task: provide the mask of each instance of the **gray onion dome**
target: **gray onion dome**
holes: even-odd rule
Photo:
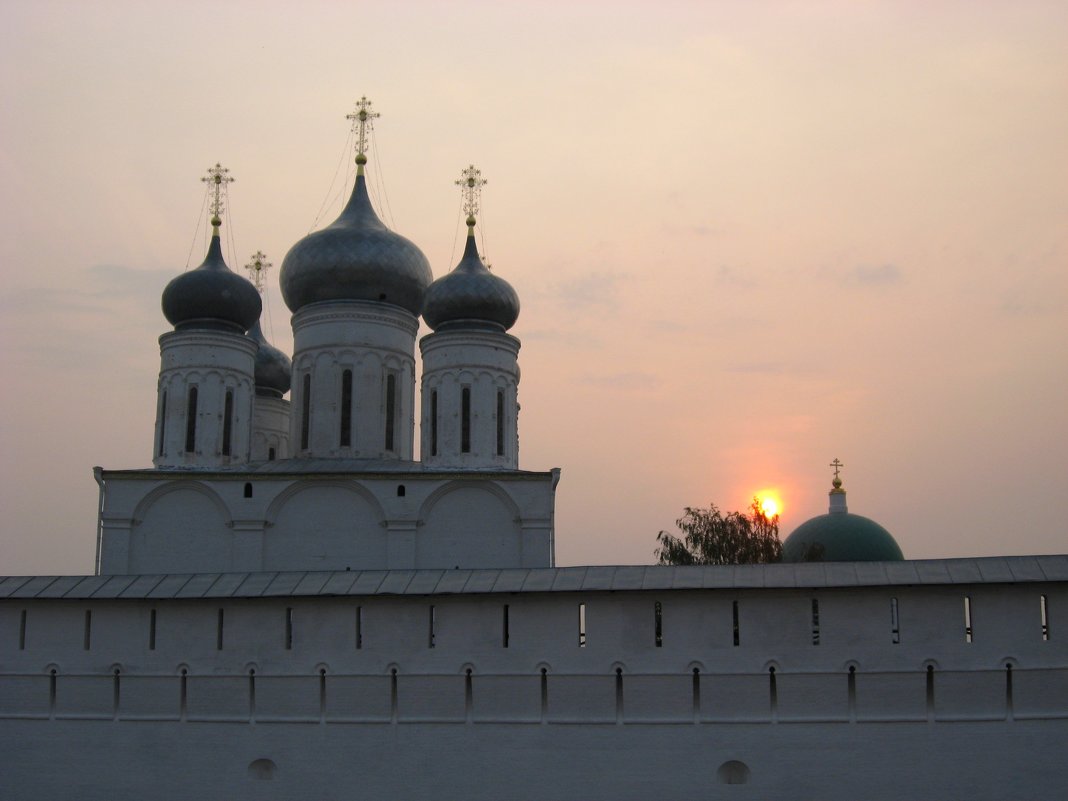
[[[421,311],[425,292],[432,279],[429,263],[418,247],[406,238],[389,230],[379,219],[372,208],[367,192],[365,177],[359,173],[349,202],[336,221],[326,228],[308,235],[296,243],[284,258],[279,278],[283,299],[293,313],[310,303],[344,300],[376,301],[400,306],[417,316]]]
[[[247,331],[258,319],[262,306],[259,294],[249,281],[229,270],[223,258],[217,227],[213,234],[205,260],[201,265],[171,280],[163,291],[161,304],[163,313],[176,330],[195,329],[215,329]]]
[[[444,328],[466,326],[485,326],[507,330],[517,321],[520,308],[519,296],[508,282],[492,273],[485,265],[478,253],[473,231],[469,231],[464,253],[460,261],[452,271],[432,283],[426,293],[423,316],[429,326],[436,331]]]
[[[247,334],[259,345],[255,360],[254,377],[256,395],[281,398],[291,387],[292,365],[291,358],[279,349],[268,343],[257,320]]]

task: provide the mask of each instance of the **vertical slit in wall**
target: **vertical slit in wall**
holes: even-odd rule
[[[772,722],[777,722],[778,704],[776,673],[776,668],[773,666],[769,668],[769,695],[771,716]]]
[[[548,695],[547,668],[541,668],[540,673],[540,705],[541,723],[547,722],[549,696]]]
[[[26,642],[27,610],[23,609],[20,613],[19,629],[18,634],[18,650],[25,650]]]
[[[353,375],[351,369],[345,369],[342,374],[342,382],[340,408],[340,422],[339,443],[340,447],[351,447],[352,421],[352,395]]]
[[[249,709],[248,713],[250,722],[255,722],[256,712],[256,697],[255,674],[255,669],[249,669],[248,677]]]
[[[386,377],[385,440],[384,446],[386,451],[394,451],[394,435],[396,412],[396,375],[390,372]]]
[[[504,455],[504,393],[498,390],[496,400],[496,453],[499,457]]]
[[[964,596],[963,600],[965,629],[964,630],[966,643],[971,643],[973,640],[972,613],[970,596]]]
[[[156,646],[157,611],[156,609],[150,609],[149,630],[149,640],[148,644],[149,650],[155,650]]]
[[[855,722],[856,716],[856,667],[851,665],[848,670],[847,690],[848,694],[848,711],[850,720]]]
[[[466,722],[471,722],[473,709],[473,684],[472,671],[469,667],[465,673],[465,718]]]
[[[471,448],[471,399],[470,395],[471,391],[469,387],[463,387],[461,395],[461,452],[466,453],[470,452]]]
[[[326,691],[326,670],[321,668],[319,671],[319,714],[320,722],[324,722],[326,715],[326,704],[327,700]]]
[[[740,646],[739,606],[739,604],[736,599],[732,604],[733,634],[733,646]]]
[[[509,647],[509,605],[505,604],[503,607],[503,618],[502,645],[505,649]]]
[[[224,609],[219,608],[217,612],[216,648],[221,651],[223,649],[224,639]]]
[[[232,444],[232,428],[233,406],[233,393],[230,389],[225,394],[224,406],[223,427],[222,455],[227,456],[231,456]]]
[[[1043,594],[1040,597],[1040,616],[1042,640],[1049,641],[1051,634],[1049,622],[1049,618],[1048,599],[1047,595]]]
[[[436,645],[436,634],[435,630],[436,620],[436,612],[434,604],[429,606],[428,625],[428,647],[433,649]]]
[[[187,715],[187,705],[188,695],[187,678],[188,680],[187,670],[183,668],[180,673],[180,691],[179,706],[180,720],[185,722]]]
[[[820,630],[819,607],[819,603],[818,599],[812,599],[811,604],[812,645],[820,645]]]
[[[243,497],[250,500],[253,496],[253,486],[251,482],[245,482],[244,488]]]
[[[695,667],[692,672],[692,709],[695,724],[699,720],[701,704],[700,681],[700,673],[699,669]]]
[[[661,602],[658,601],[654,603],[654,637],[655,647],[662,647],[663,643],[663,615]]]
[[[586,618],[586,604],[581,602],[578,606],[578,641],[579,647],[586,647],[587,641]]]
[[[616,720],[617,724],[622,724],[624,715],[624,700],[623,679],[622,668],[616,668],[615,694],[616,698]]]
[[[268,461],[274,461],[276,458],[276,450],[273,446],[268,449]]]
[[[1012,720],[1014,717],[1013,694],[1013,669],[1011,664],[1006,664],[1006,684],[1005,689],[1006,711],[1006,719]]]
[[[438,453],[438,394],[437,390],[432,390],[431,395],[430,423],[431,443],[431,455],[435,457]]]
[[[91,635],[92,615],[91,610],[86,610],[84,616],[83,645],[83,649],[87,651],[91,649]]]
[[[398,685],[397,668],[391,669],[390,694],[390,706],[391,722],[396,722],[398,717]]]
[[[57,670],[53,668],[49,673],[49,718],[54,718],[56,709],[57,691]]]
[[[285,614],[285,650],[292,650],[293,638],[293,609],[287,606]]]
[[[900,629],[899,616],[898,599],[894,596],[891,600],[891,638],[892,644],[900,644]]]
[[[161,458],[164,454],[165,446],[166,422],[167,400],[167,393],[165,390],[161,396],[160,420],[159,431],[159,439],[157,451],[157,455]]]
[[[362,649],[363,643],[363,619],[362,606],[357,606],[355,612],[355,649]]]
[[[935,708],[935,684],[934,667],[929,664],[926,669],[926,713],[929,720],[933,720]]]
[[[120,670],[116,668],[113,672],[113,720],[118,720],[120,707]]]
[[[186,453],[193,453],[195,450],[196,434],[196,425],[198,398],[198,390],[196,386],[189,387],[186,417],[186,426],[185,449]]]
[[[302,451],[309,450],[310,428],[311,390],[311,377],[310,373],[304,373],[302,380],[300,446]]]

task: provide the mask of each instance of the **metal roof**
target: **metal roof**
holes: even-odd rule
[[[841,588],[873,586],[991,584],[1068,581],[1068,555],[992,557],[895,562],[815,563],[726,566],[594,566],[518,569],[329,571],[87,576],[17,576],[0,578],[0,598],[99,599],[164,599],[341,596],[583,592],[710,589]]]

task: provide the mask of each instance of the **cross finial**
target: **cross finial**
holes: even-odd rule
[[[461,172],[461,178],[454,183],[461,187],[464,200],[463,205],[463,210],[467,215],[467,225],[470,229],[474,227],[480,206],[481,188],[489,182],[482,178],[481,171],[472,164]]]
[[[372,120],[381,114],[372,111],[372,101],[368,100],[364,95],[356,104],[353,113],[346,115],[346,119],[352,120],[352,132],[357,134],[357,153],[355,161],[358,166],[358,174],[363,174],[363,167],[366,163],[367,127],[373,125]]]
[[[268,269],[273,266],[271,262],[267,261],[266,255],[259,250],[253,254],[250,261],[246,266],[251,281],[257,290],[262,294],[264,290],[264,283]]]
[[[842,488],[842,481],[840,477],[840,468],[844,466],[844,465],[837,457],[828,465],[834,468],[834,477],[832,481],[833,491],[839,493],[843,492]]]
[[[214,166],[208,168],[207,175],[200,179],[204,182],[212,185],[213,197],[210,209],[212,216],[211,221],[214,235],[218,235],[218,230],[221,223],[221,216],[224,210],[223,194],[226,190],[226,186],[235,180],[229,173],[229,169],[223,167],[217,162]]]

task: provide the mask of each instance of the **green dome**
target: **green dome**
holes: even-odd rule
[[[900,548],[890,533],[876,522],[863,516],[846,512],[831,512],[811,519],[802,524],[784,540],[782,562],[802,562],[806,553],[813,547],[822,547],[822,554],[810,554],[810,560],[829,562],[864,561],[903,561],[904,557]]]

